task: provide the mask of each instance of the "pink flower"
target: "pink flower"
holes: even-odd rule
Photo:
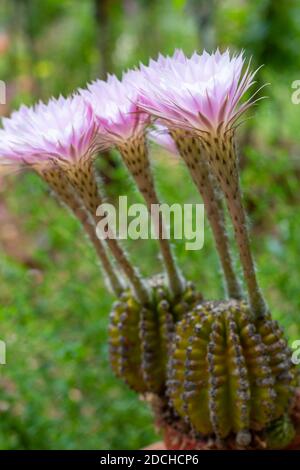
[[[176,145],[173,139],[170,135],[168,131],[164,126],[160,125],[156,125],[152,130],[148,132],[148,136],[149,140],[150,140],[161,146],[166,150],[172,154],[179,156],[179,153]]]
[[[21,106],[19,110],[12,113],[11,117],[2,119],[3,128],[0,132],[0,151],[1,163],[5,164],[16,165],[44,166],[53,161],[58,161],[71,164],[82,159],[91,157],[96,152],[96,135],[97,129],[91,107],[78,95],[68,98],[60,97],[56,99],[52,99],[46,104],[40,102],[32,107]]]
[[[92,106],[99,129],[99,141],[103,148],[107,148],[120,145],[143,132],[149,121],[149,117],[147,113],[142,112],[138,106],[139,93],[137,87],[133,85],[129,78],[129,74],[124,74],[121,82],[115,75],[109,75],[107,81],[97,80],[88,85],[87,89],[79,91],[85,100]]]
[[[188,60],[184,53],[181,49],[175,49],[174,54],[171,56],[164,56],[161,54],[159,54],[157,60],[150,58],[148,67],[143,64],[140,64],[140,71],[146,75],[147,75],[150,70],[157,70],[158,72],[162,69],[172,69],[173,64],[176,62],[183,64],[185,64]],[[128,76],[131,73],[129,72]]]
[[[250,99],[241,105],[241,98],[253,83],[253,79],[256,72],[251,73],[248,66],[244,74],[242,71],[245,61],[242,54],[231,56],[228,50],[221,54],[218,49],[214,54],[204,53],[200,55],[195,53],[189,58],[184,57],[182,51],[177,51],[172,58],[158,58],[157,62],[151,60],[148,67],[142,66],[139,72],[145,77],[137,82],[141,94],[140,105],[141,109],[165,120],[168,124],[177,127],[202,131],[215,131],[221,127],[227,128],[231,126],[246,109],[254,102]]]

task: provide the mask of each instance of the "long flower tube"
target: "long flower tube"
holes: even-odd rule
[[[104,199],[99,190],[93,167],[93,161],[85,158],[79,161],[79,166],[70,166],[62,163],[63,170],[69,182],[78,192],[87,210],[96,224],[102,221],[107,222],[105,215],[101,212],[99,216],[97,209],[104,203]],[[116,238],[115,234],[108,224],[106,230],[105,240],[117,263],[120,267],[131,284],[138,299],[142,303],[148,303],[150,300],[148,290],[136,267],[130,262],[127,255]]]
[[[239,251],[249,295],[249,299],[252,310],[256,317],[265,316],[267,312],[267,305],[257,281],[256,272],[249,239],[246,216],[243,205],[237,165],[237,156],[235,148],[234,135],[234,130],[230,129],[219,133],[216,137],[210,136],[208,137],[206,133],[201,136],[202,141],[208,153],[211,166],[215,174],[224,193],[233,224],[236,240],[238,245]]]
[[[32,108],[23,106],[9,118],[2,118],[3,129],[0,134],[0,153],[2,166],[32,168],[42,175],[55,165],[65,176],[96,223],[97,219],[96,212],[98,205],[102,203],[93,170],[93,161],[96,155],[98,148],[96,140],[97,132],[97,127],[91,107],[78,94],[68,98],[61,97],[50,100],[47,105],[41,102]],[[111,236],[106,238],[106,242],[115,259],[131,284],[138,299],[144,303],[149,301],[148,289],[136,269],[131,263],[118,241]]]
[[[125,74],[121,82],[114,76],[109,76],[107,82],[99,80],[90,84],[86,90],[81,90],[81,94],[93,108],[98,124],[98,135],[99,143],[103,149],[113,147],[118,149],[127,168],[132,176],[145,200],[147,207],[151,212],[151,206],[160,204],[155,187],[150,165],[146,143],[145,130],[149,122],[148,114],[140,112],[137,106],[138,93],[127,79]],[[182,293],[184,288],[184,281],[177,265],[168,240],[164,235],[165,230],[161,214],[160,213],[156,229],[171,292],[176,296]]]
[[[140,101],[140,107],[142,111],[150,113],[164,122],[170,128],[188,130],[200,138],[206,151],[207,160],[225,195],[228,207],[234,227],[250,303],[253,314],[257,317],[265,316],[268,309],[264,298],[257,281],[253,257],[251,252],[245,214],[243,207],[238,175],[237,158],[235,150],[235,123],[244,112],[255,102],[254,95],[242,104],[241,99],[249,88],[253,85],[255,72],[251,73],[248,66],[243,74],[244,59],[242,55],[231,56],[228,51],[222,54],[218,50],[211,55],[205,52],[201,55],[195,54],[190,58],[185,58],[182,54],[167,67],[158,61],[154,66],[141,69],[144,79],[144,85],[139,84],[141,96]]]
[[[125,288],[118,275],[108,256],[102,240],[98,238],[95,224],[90,215],[84,207],[71,186],[65,176],[57,166],[53,165],[53,168],[46,170],[42,170],[40,174],[41,176],[57,196],[59,201],[69,208],[75,217],[80,221],[98,256],[106,278],[113,293],[118,296],[123,292]]]
[[[242,299],[242,290],[237,276],[235,272],[231,255],[222,200],[217,183],[203,154],[204,150],[201,141],[189,131],[185,130],[175,129],[168,130],[162,126],[158,126],[155,130],[149,133],[150,138],[174,154],[178,154],[182,157],[203,200],[206,209],[209,222],[211,226],[221,264],[223,270],[227,293],[228,297],[235,299]]]

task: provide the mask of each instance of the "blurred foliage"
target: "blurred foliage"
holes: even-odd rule
[[[188,53],[196,49],[219,47],[245,51],[247,57],[253,56],[254,67],[265,64],[258,74],[258,84],[271,83],[262,93],[271,97],[259,103],[251,120],[241,128],[240,138],[242,177],[245,188],[245,202],[251,215],[253,242],[259,268],[258,275],[275,317],[284,325],[291,341],[300,337],[299,253],[300,201],[300,138],[299,133],[300,107],[291,103],[291,83],[300,77],[300,4],[295,0],[185,0],[0,0],[0,78],[7,83],[8,105],[0,108],[3,115],[22,102],[30,103],[61,93],[65,94],[106,72],[120,72],[159,53],[170,53],[178,46]],[[15,225],[10,227],[26,255],[23,259],[3,246],[0,252],[1,339],[7,341],[7,366],[0,366],[0,449],[104,449],[139,448],[156,439],[149,410],[110,372],[107,354],[107,320],[112,298],[104,287],[92,249],[87,243],[76,221],[51,199],[45,186],[35,175],[25,174],[0,181],[0,219],[2,231],[9,231],[3,215],[4,208],[14,217]],[[185,273],[208,297],[217,298],[223,295],[219,267],[209,229],[206,228],[205,248],[199,253],[184,251],[184,241],[176,243],[176,253]],[[185,184],[188,174],[183,166],[157,148],[153,148],[154,169],[161,195],[166,202],[196,202],[200,199],[191,184]],[[158,273],[160,268],[155,241],[126,243],[134,259],[146,275]],[[111,195],[128,191],[132,201],[138,197],[116,155],[112,155],[114,164],[105,169],[112,181]]]

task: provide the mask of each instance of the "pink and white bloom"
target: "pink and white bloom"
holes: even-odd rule
[[[229,128],[253,102],[251,98],[242,104],[240,100],[254,82],[253,80],[256,72],[249,72],[249,65],[243,73],[245,61],[242,53],[238,55],[230,55],[229,51],[222,53],[218,50],[212,54],[205,52],[200,55],[195,52],[190,58],[186,58],[181,51],[176,51],[173,57],[164,59],[159,57],[157,61],[150,61],[149,66],[139,69],[145,78],[137,83],[141,93],[140,108],[164,120],[169,124],[176,127],[207,132],[215,132],[222,127]]]
[[[179,153],[175,142],[168,132],[168,129],[161,125],[156,125],[155,127],[148,132],[148,137],[150,141],[152,141],[158,145],[162,147],[170,153],[174,155],[179,156]]]
[[[61,96],[57,99],[51,99],[47,104],[40,102],[32,107],[22,106],[8,118],[2,118],[3,129],[0,130],[0,153],[1,163],[13,166],[24,166],[43,167],[54,161],[71,165],[83,159],[91,158],[96,153],[96,139],[97,127],[91,107],[78,95],[66,98]]]
[[[130,72],[124,74],[121,81],[114,75],[109,75],[107,81],[97,80],[88,85],[86,89],[80,91],[81,95],[93,109],[96,121],[99,127],[98,130],[99,142],[103,149],[121,145],[125,142],[143,133],[150,119],[148,114],[141,111],[138,106],[139,96],[138,88],[134,86],[129,78]]]

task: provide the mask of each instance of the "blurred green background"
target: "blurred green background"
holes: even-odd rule
[[[250,214],[253,244],[259,269],[258,275],[274,315],[286,329],[290,341],[300,337],[299,253],[300,201],[300,105],[291,104],[292,82],[300,78],[300,3],[296,0],[172,0],[0,0],[0,79],[7,83],[7,105],[0,105],[0,115],[7,115],[22,102],[29,103],[73,90],[98,76],[105,77],[106,72],[118,73],[161,52],[170,53],[179,46],[187,53],[197,50],[230,47],[233,51],[244,49],[247,57],[252,57],[254,67],[264,64],[258,75],[258,84],[271,83],[262,93],[269,96],[248,113],[252,117],[239,131],[242,174],[246,205]],[[113,375],[109,367],[107,349],[107,323],[112,298],[105,289],[93,251],[86,241],[77,222],[49,196],[47,189],[37,176],[30,173],[0,178],[0,337],[7,345],[7,364],[0,366],[0,449],[138,449],[158,439],[148,408]],[[222,282],[210,232],[207,227],[204,249],[199,252],[185,251],[183,242],[176,242],[176,253],[184,272],[210,299],[222,296]],[[160,149],[153,147],[152,152],[155,173],[162,198],[168,202],[199,202],[199,196],[188,181],[185,168]],[[129,193],[132,200],[139,200],[126,173],[116,155],[112,155],[109,168],[99,159],[100,169],[106,176],[112,192]],[[126,246],[145,274],[159,273],[160,267],[155,242],[137,241]]]

